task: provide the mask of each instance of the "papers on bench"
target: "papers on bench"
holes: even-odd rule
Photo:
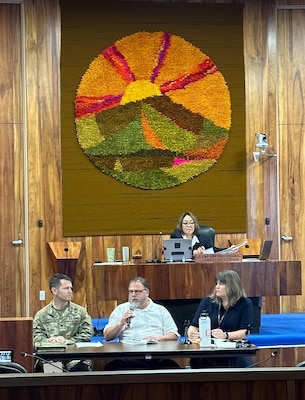
[[[205,249],[207,250],[203,253],[197,254],[194,256],[194,261],[197,262],[201,263],[210,262],[228,262],[233,261],[231,262],[238,261],[238,262],[242,261],[243,257],[242,253],[238,252],[238,249],[245,245],[248,241],[246,240],[238,244],[234,245],[233,245],[228,248],[222,250],[215,253],[214,254],[213,249]]]
[[[101,347],[104,345],[100,342],[79,342],[75,343],[75,345],[77,348],[97,347]]]
[[[214,344],[219,348],[236,348],[236,342],[234,341],[229,341],[222,339],[217,339],[213,338]]]
[[[114,265],[122,265],[123,263],[123,261],[119,260],[121,261],[107,262],[95,262],[94,261],[93,266],[99,266]]]
[[[247,242],[247,240],[244,241],[240,243],[235,245],[231,245],[230,247],[225,249],[218,252],[216,253],[219,254],[224,254],[233,253],[237,251],[240,247],[244,246]]]
[[[143,339],[135,340],[128,339],[121,342],[124,344],[129,345],[135,345],[152,344],[156,344],[160,342],[157,340],[147,340]]]

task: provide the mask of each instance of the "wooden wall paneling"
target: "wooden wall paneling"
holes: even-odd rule
[[[276,144],[276,133],[275,128],[276,120],[275,87],[274,83],[276,71],[275,69],[274,38],[276,32],[275,27],[275,1],[269,1],[267,2],[251,2],[252,7],[252,13],[249,12],[248,18],[246,22],[247,29],[253,29],[251,35],[249,31],[246,32],[250,35],[245,42],[253,44],[252,54],[245,54],[250,71],[249,73],[251,81],[247,89],[249,92],[249,108],[247,112],[250,124],[247,134],[248,140],[250,140],[249,155],[251,162],[251,167],[249,170],[249,181],[252,189],[248,192],[249,208],[249,232],[252,237],[260,237],[265,239],[269,238],[267,229],[265,223],[265,218],[269,218],[270,222],[268,229],[272,229],[273,234],[272,238],[276,238],[278,233],[277,220],[278,222],[276,202],[274,199],[277,193],[276,160],[268,157],[262,157],[258,163],[254,162],[252,153],[257,139],[255,134],[262,132],[266,133],[272,149],[272,143]],[[272,259],[278,258],[278,250],[275,242],[272,251]],[[255,199],[256,207],[251,208],[251,198],[257,189],[257,196]],[[262,77],[258,81],[258,76]]]
[[[269,50],[268,46],[271,38],[274,38],[275,10],[275,1],[261,2],[252,0],[245,2],[244,17],[244,44],[246,87],[246,129],[248,164],[247,169],[247,229],[248,237],[272,238],[276,244],[278,219],[277,214],[277,204],[274,200],[276,182],[274,169],[276,165],[273,160],[263,158],[260,162],[255,163],[252,154],[255,149],[256,139],[255,134],[263,132],[267,134],[270,142],[275,139],[275,132],[271,132],[275,124],[274,81],[270,78],[275,76],[274,62],[269,64],[269,52],[274,51],[273,47]],[[276,297],[264,297],[263,308],[264,312],[280,312],[280,299]],[[276,245],[272,248],[272,258],[276,259],[278,255],[278,250]],[[272,161],[272,186],[267,175],[270,171],[270,161]],[[267,216],[272,223],[266,229],[265,222]],[[272,197],[269,193],[273,190]],[[268,231],[272,228],[272,233]]]
[[[277,10],[278,20],[277,31],[278,53],[277,59],[278,69],[278,116],[279,146],[281,150],[279,161],[280,180],[280,194],[279,198],[281,214],[280,222],[281,234],[293,237],[292,241],[281,241],[281,251],[283,259],[296,259],[305,260],[303,245],[305,238],[304,228],[305,214],[303,205],[304,189],[301,183],[304,179],[305,167],[304,159],[305,147],[303,138],[304,134],[304,99],[305,63],[304,53],[305,39],[305,3],[302,8],[291,7]],[[304,295],[283,299],[283,311],[293,310],[298,311],[304,311]],[[305,272],[303,268],[302,282],[305,283]]]
[[[263,130],[263,126],[264,110],[262,106],[262,100],[264,97],[264,87],[261,77],[258,82],[257,76],[263,77],[263,67],[265,64],[265,52],[264,43],[266,43],[266,29],[265,20],[266,16],[261,12],[262,2],[250,1],[245,4],[244,13],[244,46],[245,68],[246,113],[246,133],[247,155],[247,232],[250,237],[262,237],[261,223],[263,216],[263,211],[261,205],[261,200],[263,197],[263,173],[261,164],[254,163],[252,154],[255,148],[256,139],[255,134]]]
[[[253,358],[253,363],[261,363],[257,365],[264,368],[271,367],[295,367],[299,363],[305,360],[305,347],[294,347],[290,346],[286,347],[285,346],[281,347],[276,348],[260,348],[256,355]],[[277,352],[275,356],[271,356],[271,354],[276,351]]]
[[[24,141],[22,86],[22,37],[20,4],[0,4],[0,33],[1,37],[0,56],[0,71],[1,75],[0,96],[0,205],[1,212],[0,217],[0,263],[2,272],[0,283],[0,316],[21,316],[26,314],[26,286],[24,258],[24,245],[26,234],[25,230],[24,185],[23,179],[24,169],[23,145]],[[12,245],[12,241],[22,239],[23,245]]]
[[[142,255],[142,259],[141,257],[140,261],[144,261],[144,254],[146,254],[148,253],[148,249],[145,249],[144,244],[145,246],[145,236],[141,235],[137,235],[132,237],[132,246],[130,250],[131,261],[134,254],[140,254]]]
[[[33,372],[33,358],[29,357],[25,358],[19,353],[24,352],[32,354],[33,350],[32,332],[33,320],[31,317],[20,317],[16,318],[0,318],[0,341],[2,349],[13,349],[14,355],[14,361],[22,365],[26,368],[28,372]]]
[[[59,120],[60,108],[60,96],[59,92],[60,78],[59,69],[60,47],[60,12],[58,0],[38,0],[34,2],[24,1],[26,39],[25,43],[26,63],[26,86],[27,94],[26,99],[28,142],[28,192],[29,212],[28,219],[29,227],[28,232],[30,271],[29,277],[30,283],[30,314],[32,315],[46,302],[40,302],[38,294],[40,289],[48,290],[48,281],[53,272],[52,263],[48,253],[47,242],[61,240],[62,230],[62,222],[61,211],[62,207],[61,186],[61,157]],[[39,229],[37,221],[42,220],[43,226]]]
[[[59,62],[60,56],[60,9],[58,0],[38,0],[34,2],[25,0],[26,38],[26,74],[27,100],[26,107],[28,139],[28,209],[29,228],[27,233],[29,246],[28,262],[30,267],[29,276],[30,296],[29,301],[30,307],[29,314],[33,315],[43,305],[49,301],[48,282],[53,270],[47,246],[48,241],[74,240],[83,242],[84,248],[80,261],[75,289],[75,300],[84,303],[91,294],[92,280],[90,268],[92,261],[105,257],[105,248],[114,245],[119,248],[123,243],[132,249],[131,253],[140,249],[144,259],[150,258],[158,235],[118,237],[103,237],[62,238],[61,158],[60,137],[60,94],[58,89],[60,80]],[[272,222],[277,219],[277,206],[268,192],[266,176],[269,172],[263,164],[254,164],[252,154],[254,150],[256,132],[266,131],[270,139],[270,143],[275,147],[274,126],[275,122],[274,99],[275,85],[273,57],[275,43],[271,42],[274,38],[273,28],[275,19],[274,8],[276,4],[287,4],[288,1],[264,1],[246,0],[244,10],[244,36],[246,87],[247,196],[247,230],[244,234],[249,237],[262,237],[270,233],[275,241],[275,232],[272,225],[272,234],[264,224],[265,215],[270,217]],[[228,237],[239,238],[239,234],[217,235],[216,242],[227,244]],[[270,308],[273,312],[280,309],[279,298],[264,300],[265,304],[271,301]],[[282,248],[282,257],[297,259],[301,250],[286,253]],[[39,302],[37,292],[44,288],[47,292],[46,302]],[[295,311],[294,301],[287,303],[285,298],[285,310]],[[291,104],[291,96],[284,96],[280,105]],[[23,309],[24,303],[18,298],[20,313],[26,313]],[[0,240],[7,232],[10,225],[6,224],[6,229],[2,228]],[[302,303],[303,295],[297,303],[299,310],[304,309]],[[290,159],[281,155],[283,165],[287,164]],[[43,219],[43,228],[38,228],[37,223],[39,219]],[[294,204],[296,209],[301,206],[300,200],[296,199]],[[2,18],[1,26],[1,30],[8,18]],[[305,2],[293,1],[294,4],[301,4]],[[291,205],[283,204],[284,210]],[[23,258],[22,249],[18,257]]]
[[[266,152],[267,154],[277,154],[277,95],[277,64],[276,60],[277,54],[277,44],[276,35],[277,31],[276,18],[276,1],[262,3],[262,13],[265,17],[264,25],[266,26],[264,41],[265,49],[265,62],[263,65],[263,85],[265,90],[263,103],[264,109],[264,113],[262,131],[267,134],[269,146]],[[262,163],[263,167],[264,190],[263,207],[263,221],[260,223],[263,230],[263,239],[273,239],[273,244],[271,252],[271,259],[279,259],[280,254],[279,249],[279,224],[278,195],[278,157],[265,156]],[[269,224],[265,223],[268,218]]]

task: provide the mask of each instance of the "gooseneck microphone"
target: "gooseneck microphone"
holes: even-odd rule
[[[161,240],[162,236],[162,232],[160,231],[159,235],[154,251],[154,257],[152,261],[154,263],[161,263],[161,261],[158,257],[157,253],[158,253],[159,244]]]
[[[53,362],[43,358],[35,354],[32,354],[24,352],[20,352],[20,355],[24,357],[30,357],[40,361],[44,363],[46,363],[58,369],[62,372],[70,372],[70,371],[62,367],[60,367]]]
[[[157,255],[158,251],[159,244],[161,240],[162,236],[162,232],[160,231],[158,239],[155,248],[154,246],[153,258],[145,261],[147,263],[161,263],[161,261],[158,257]]]
[[[126,327],[129,328],[130,326],[131,321],[132,317],[128,317],[126,320]],[[130,305],[129,308],[131,311],[134,311],[135,307],[136,306]]]
[[[273,357],[277,357],[276,356],[278,352],[278,350],[274,350],[266,359],[260,361],[247,366],[244,368],[248,368],[255,367],[262,364],[266,362]]]

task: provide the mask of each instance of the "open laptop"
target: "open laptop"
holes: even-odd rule
[[[0,362],[13,362],[13,350],[11,349],[0,349]]]
[[[164,259],[165,261],[174,262],[183,262],[192,260],[193,255],[192,252],[192,241],[189,239],[181,239],[177,238],[179,239],[167,239],[163,241],[163,253]]]
[[[258,255],[244,255],[243,259],[260,260],[265,260],[269,259],[273,242],[272,240],[264,240],[261,247],[260,254]]]

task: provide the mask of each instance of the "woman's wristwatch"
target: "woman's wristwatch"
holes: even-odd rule
[[[226,340],[229,340],[229,336],[228,332],[225,332],[226,338]]]

